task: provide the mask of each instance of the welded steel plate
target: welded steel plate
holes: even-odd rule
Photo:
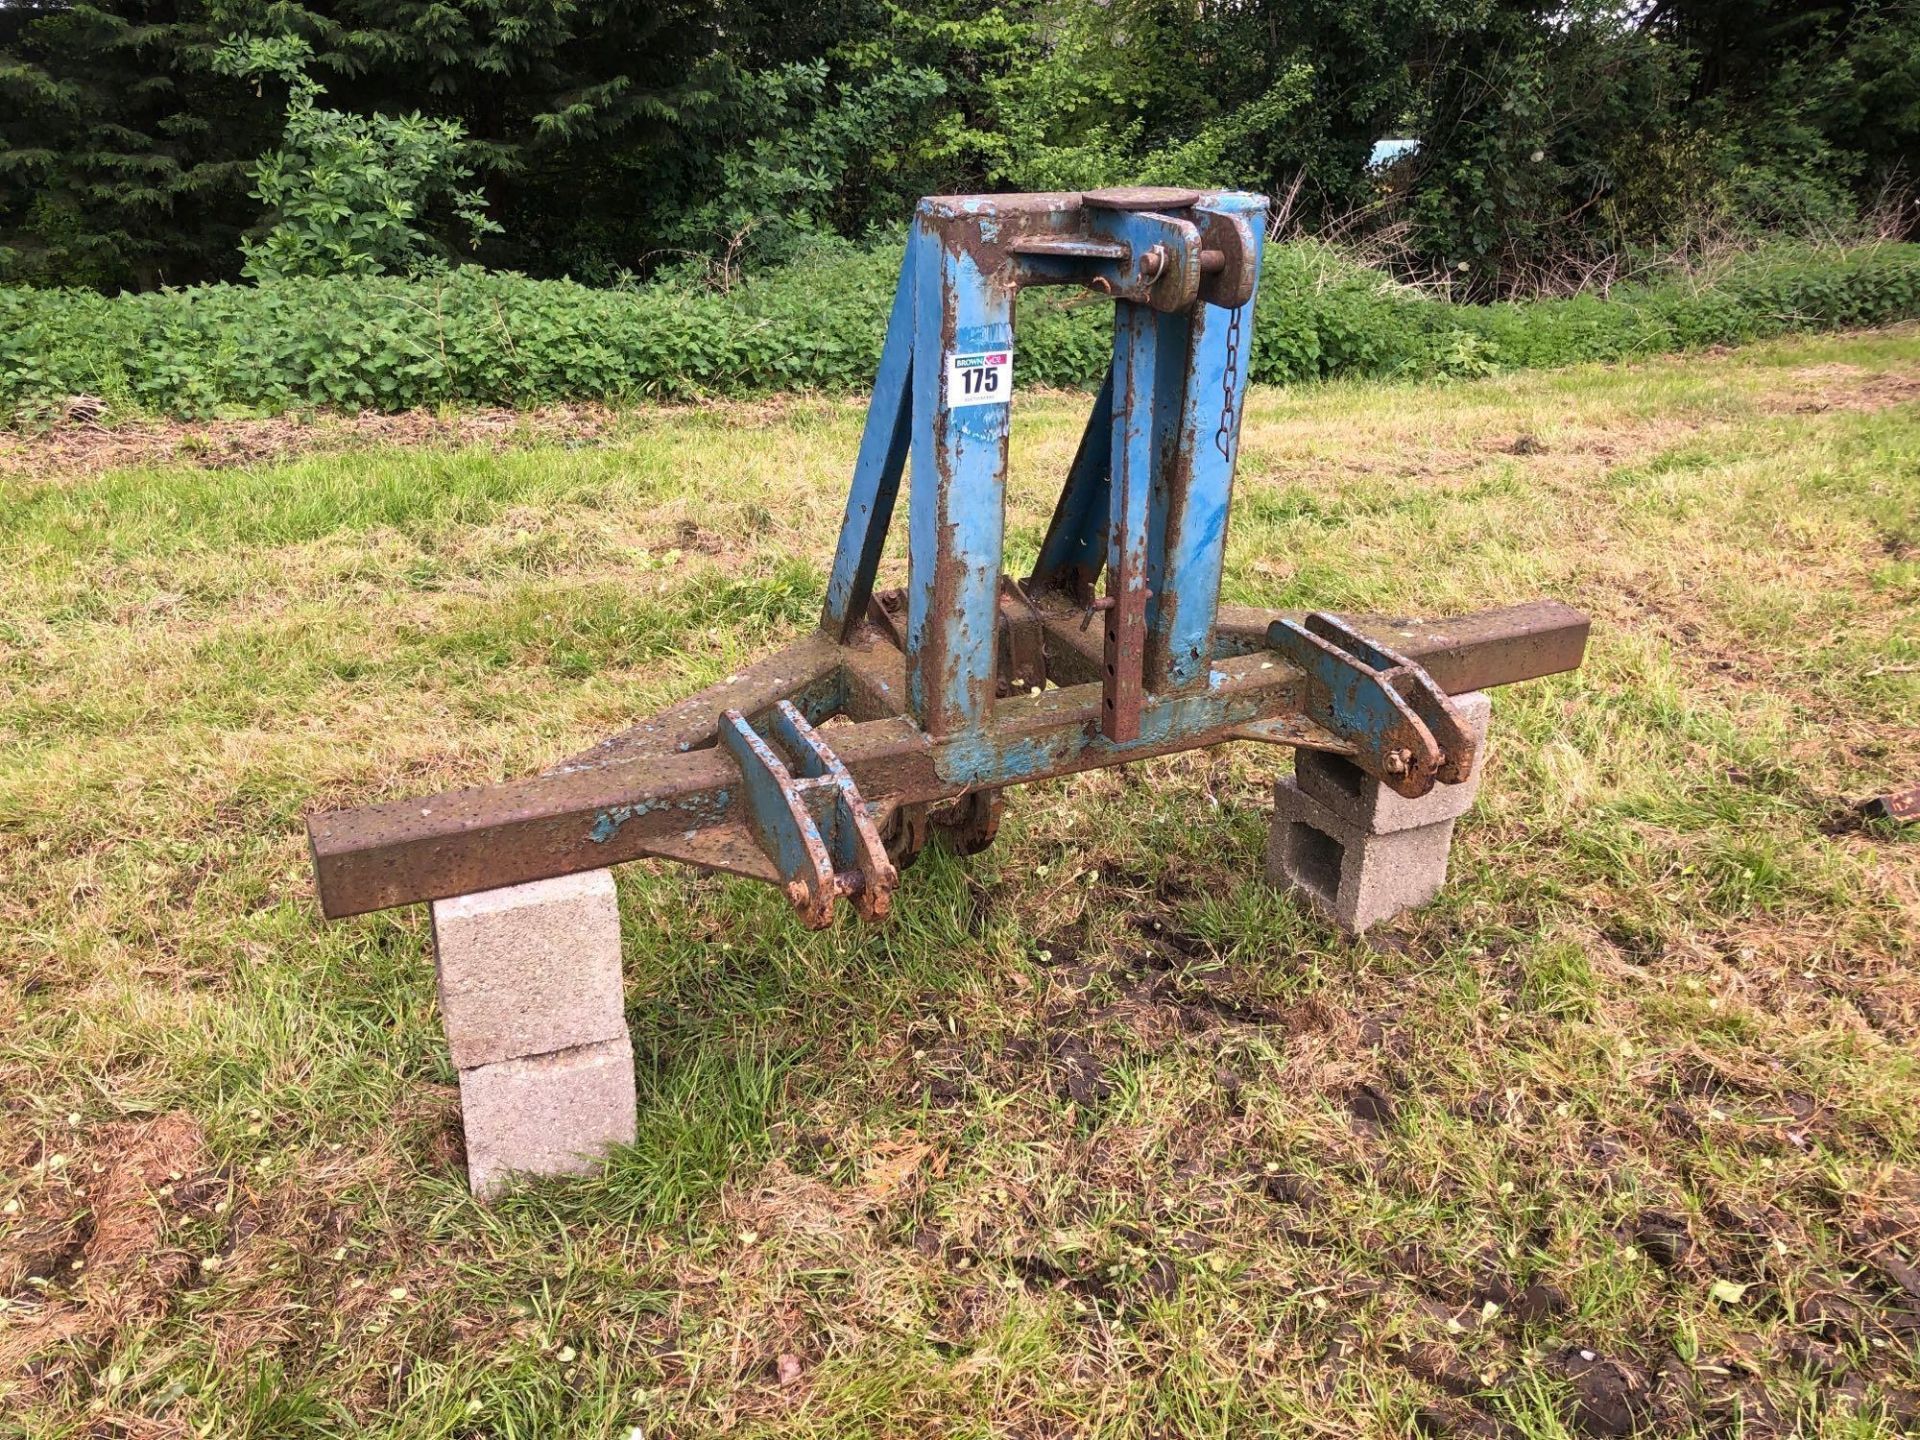
[[[1169,187],[1135,186],[1083,192],[1083,203],[1095,208],[1128,211],[1158,211],[1191,208],[1201,197],[1198,191]]]

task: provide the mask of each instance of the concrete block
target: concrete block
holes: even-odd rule
[[[592,1173],[612,1145],[633,1143],[636,1137],[637,1109],[632,1045],[624,1033],[617,1039],[541,1055],[511,1059],[461,1070],[460,1085],[470,1188],[483,1198],[499,1193],[513,1174],[554,1175]]]
[[[1454,824],[1451,817],[1429,825],[1377,834],[1355,825],[1286,779],[1276,781],[1274,814],[1267,855],[1268,879],[1298,894],[1348,932],[1356,934],[1432,899],[1444,885]]]
[[[502,888],[436,902],[431,907],[440,1004],[453,1062],[462,1069],[614,1039],[626,1035],[619,920],[612,875],[604,870]]]
[[[1476,739],[1476,759],[1468,778],[1455,785],[1437,785],[1419,800],[1402,797],[1344,757],[1305,749],[1295,751],[1295,779],[1300,789],[1350,824],[1379,835],[1456,819],[1470,808],[1478,792],[1485,759],[1491,709],[1489,697],[1482,691],[1450,697]]]

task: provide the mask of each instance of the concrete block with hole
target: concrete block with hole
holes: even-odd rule
[[[1436,785],[1427,795],[1413,800],[1399,795],[1344,757],[1301,748],[1295,754],[1295,779],[1300,789],[1351,824],[1377,834],[1412,829],[1458,818],[1471,807],[1479,788],[1486,755],[1491,708],[1490,699],[1484,692],[1470,692],[1450,697],[1476,742],[1475,762],[1467,779],[1455,785]]]
[[[623,1034],[620,1038],[549,1053],[506,1060],[461,1070],[460,1088],[470,1187],[482,1199],[498,1194],[515,1174],[547,1176],[591,1173],[599,1168],[610,1146],[635,1142],[637,1119],[634,1058],[630,1040]]]
[[[1292,780],[1280,779],[1275,785],[1275,809],[1266,860],[1269,880],[1296,893],[1344,929],[1356,934],[1432,899],[1444,885],[1454,824],[1451,818],[1427,825],[1378,834],[1354,823],[1299,788]]]
[[[435,902],[431,908],[440,1007],[454,1065],[464,1068],[617,1038],[626,1034],[619,920],[614,883],[609,871],[601,870],[497,889]]]
[[[636,1104],[631,1043],[625,1019],[619,919],[614,884],[608,871],[597,871],[487,891],[433,903],[432,921],[440,1003],[452,1058],[459,1071],[470,1186],[478,1196],[495,1193],[511,1173],[564,1174],[590,1170],[609,1147],[635,1138]]]

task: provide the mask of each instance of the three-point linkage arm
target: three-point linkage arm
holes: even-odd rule
[[[905,255],[818,632],[538,778],[312,817],[308,827],[324,911],[334,917],[660,856],[781,884],[807,923],[826,925],[844,896],[869,918],[885,914],[898,871],[936,831],[968,851],[991,841],[1006,786],[1241,738],[1340,752],[1403,795],[1461,780],[1471,768],[1471,738],[1446,696],[1574,668],[1585,649],[1586,617],[1549,601],[1435,623],[1223,610],[1217,605],[1267,201],[1262,196],[1128,189],[1096,193],[932,198],[921,202]],[[1016,295],[1023,287],[1074,283],[1115,300],[1114,355],[1031,575],[1021,583],[1004,574],[1002,551]],[[909,478],[907,587],[877,594],[875,577],[904,478]]]

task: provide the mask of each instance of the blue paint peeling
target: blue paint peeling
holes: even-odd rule
[[[946,734],[984,723],[993,691],[1010,404],[982,404],[950,408],[945,393],[948,359],[955,354],[1014,349],[1012,288],[985,275],[971,255],[944,245],[923,205],[911,245],[915,258],[915,328],[913,357],[907,608],[908,698],[916,717],[929,733]]]
[[[626,822],[649,807],[638,807],[621,805],[598,812],[588,838],[594,843],[604,845],[613,839]]]
[[[1134,741],[1112,742],[1092,729],[1057,733],[1041,738],[1025,736],[999,740],[991,730],[978,730],[954,737],[936,753],[935,771],[945,783],[977,787],[995,787],[1027,781],[1062,769],[1089,755],[1101,757],[1099,764],[1123,763],[1133,753],[1164,748],[1182,737],[1262,718],[1261,702],[1246,696],[1221,693],[1225,677],[1214,671],[1209,690],[1180,696],[1148,697],[1142,711],[1140,734]]]
[[[664,802],[646,801],[631,805],[615,805],[597,812],[588,836],[593,843],[603,845],[613,840],[625,824],[632,819],[667,807]],[[676,808],[692,811],[709,811],[714,818],[724,814],[731,804],[730,792],[723,788],[713,792],[713,804],[679,802]]]
[[[892,517],[908,451],[914,347],[915,248],[911,243],[903,260],[857,459],[838,546],[828,581],[824,625],[830,632],[841,635],[858,619],[873,586],[885,537]]]
[[[1149,652],[1157,664],[1151,682],[1175,690],[1197,682],[1211,660],[1233,474],[1252,348],[1252,302],[1236,311],[1202,303],[1168,340],[1185,350],[1183,391],[1160,400],[1169,427],[1163,462],[1178,475],[1184,501],[1157,514],[1149,581],[1159,602],[1151,610]],[[1230,192],[1206,198],[1195,214],[1244,217],[1249,223],[1257,283],[1267,203],[1264,197]],[[1218,441],[1225,421],[1225,450]]]

